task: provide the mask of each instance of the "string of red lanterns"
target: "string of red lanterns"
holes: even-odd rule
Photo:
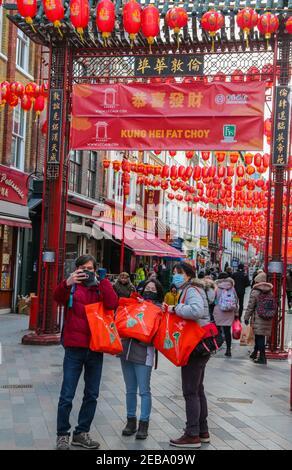
[[[34,82],[30,82],[25,85],[20,82],[11,82],[5,81],[0,84],[0,109],[7,105],[11,107],[15,107],[19,104],[24,111],[29,111],[33,106],[35,113],[36,111],[37,117],[44,110],[46,102],[48,95],[48,88],[47,84],[38,85]]]

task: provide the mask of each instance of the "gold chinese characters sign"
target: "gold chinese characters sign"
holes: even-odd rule
[[[190,76],[203,75],[204,71],[204,56],[200,55],[193,55],[184,54],[180,55],[156,56],[137,56],[135,59],[135,77],[145,77],[156,76],[160,77],[171,76]]]
[[[48,146],[48,163],[59,163],[60,159],[61,144],[62,130],[62,116],[63,94],[63,90],[59,89],[52,89],[50,92],[50,97],[49,120],[48,133],[49,137]]]
[[[275,113],[273,145],[273,166],[283,166],[287,165],[288,161],[287,160],[289,148],[289,133],[290,129],[291,109],[291,94],[289,86],[276,86]]]

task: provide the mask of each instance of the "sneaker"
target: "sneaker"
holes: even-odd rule
[[[210,437],[209,432],[204,432],[206,433],[200,433],[199,438],[200,436],[200,441],[203,443],[210,443]]]
[[[185,434],[180,438],[175,440],[170,439],[170,445],[173,446],[177,447],[194,448],[200,448],[201,446],[201,440],[199,436],[189,436]]]
[[[267,359],[265,357],[261,356],[260,357],[254,360],[253,362],[257,364],[267,364]]]
[[[60,435],[62,436],[57,436],[56,446],[56,450],[70,450],[69,437],[71,436],[67,435]]]
[[[227,357],[232,357],[231,350],[229,349],[227,349],[225,354],[223,354]]]
[[[70,445],[83,447],[87,449],[97,449],[100,447],[100,443],[97,442],[92,440],[89,434],[90,433],[83,433],[77,434],[73,434],[73,437]]]
[[[250,359],[256,359],[257,357],[257,353],[258,352],[254,351],[249,355]]]

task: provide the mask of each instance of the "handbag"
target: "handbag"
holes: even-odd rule
[[[224,343],[224,340],[220,330],[218,330],[214,322],[212,322],[202,327],[205,331],[205,335],[195,348],[193,352],[194,356],[202,357],[208,355],[212,353],[216,353]]]
[[[94,304],[86,305],[85,309],[90,329],[91,335],[89,349],[93,351],[108,353],[114,355],[121,353],[123,349],[120,338],[117,331],[114,320],[114,312],[105,308],[102,301]]]
[[[232,335],[233,339],[237,340],[240,339],[242,330],[242,326],[240,321],[239,319],[235,319],[232,325]]]

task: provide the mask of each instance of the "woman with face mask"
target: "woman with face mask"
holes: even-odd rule
[[[203,384],[205,368],[210,356],[197,356],[192,353],[186,366],[182,367],[181,372],[183,393],[186,404],[186,414],[187,418],[186,427],[183,436],[178,439],[174,439],[170,440],[170,445],[184,448],[200,448],[202,442],[206,443],[210,442],[210,438],[208,430],[207,417],[208,413],[207,408],[207,402]],[[177,306],[169,306],[163,305],[163,309],[175,314],[182,318],[195,321],[202,327],[210,323],[210,317],[208,301],[205,290],[205,280],[195,278],[196,274],[191,265],[182,261],[174,268],[173,282],[179,290],[181,291]]]
[[[126,338],[122,340],[123,348],[123,352],[121,356],[121,365],[126,388],[127,422],[126,426],[122,432],[123,435],[128,436],[136,433],[136,439],[146,439],[148,435],[148,431],[152,402],[150,384],[152,369],[155,357],[155,350],[152,344],[147,344],[134,339]],[[145,284],[141,294],[144,300],[152,302],[156,305],[161,306],[163,299],[163,289],[160,283],[155,279],[151,279]],[[137,429],[137,396],[138,388],[141,399],[141,411],[138,430]]]

